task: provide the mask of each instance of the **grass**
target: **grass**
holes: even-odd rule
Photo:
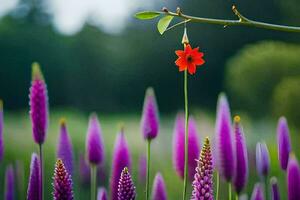
[[[88,121],[88,115],[86,114],[68,110],[56,110],[51,113],[50,124],[46,142],[44,146],[45,164],[45,199],[51,199],[52,187],[52,177],[54,169],[56,146],[59,130],[59,120],[62,116],[67,119],[67,125],[73,144],[75,155],[75,172],[73,177],[74,181],[75,199],[89,199],[89,188],[80,186],[78,179],[78,154],[85,152],[85,140]],[[146,153],[146,143],[143,141],[139,126],[140,118],[140,114],[121,114],[107,115],[99,113],[99,119],[102,126],[106,157],[105,161],[106,171],[106,179],[101,181],[107,189],[113,150],[114,141],[121,125],[125,124],[125,134],[131,151],[133,164],[132,167],[134,181],[137,187],[138,196],[137,200],[143,200],[145,195],[145,187],[144,183],[139,183],[137,178],[138,162],[139,156]],[[27,184],[31,154],[33,152],[38,152],[38,147],[32,140],[30,120],[26,112],[11,113],[7,112],[5,116],[4,141],[5,139],[5,155],[4,162],[0,163],[0,194],[3,194],[4,184],[4,172],[5,166],[9,163],[16,163],[16,161],[23,163],[25,172],[24,181],[17,181],[20,185],[24,185],[23,191],[27,191]],[[152,165],[150,177],[151,185],[156,172],[160,171],[164,178],[167,186],[168,196],[170,200],[175,200],[180,199],[182,190],[182,181],[176,174],[173,168],[172,161],[172,136],[175,113],[161,116],[161,127],[159,135],[153,142],[152,149]],[[255,147],[256,141],[264,140],[268,143],[271,154],[272,164],[271,174],[279,177],[281,190],[285,192],[285,174],[279,170],[277,156],[275,132],[276,128],[276,122],[270,121],[253,122],[250,118],[242,117],[249,150],[249,162],[251,171],[250,176],[250,180],[246,190],[250,195],[254,183],[259,180],[256,176],[255,167]],[[211,137],[214,133],[214,118],[210,113],[198,112],[194,115],[198,123],[198,127],[201,140],[207,135]],[[227,188],[221,182],[221,200],[227,196]],[[24,199],[25,193],[18,192],[18,199]],[[299,141],[299,136],[294,134],[292,142]],[[189,186],[188,190],[190,195],[191,189]],[[284,195],[282,199],[287,199]]]

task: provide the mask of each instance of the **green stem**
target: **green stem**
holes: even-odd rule
[[[187,191],[187,187],[188,171],[188,82],[187,77],[188,79],[187,68],[184,72],[184,94],[185,112],[185,154],[184,171],[184,180],[183,191],[183,195],[182,199],[185,200]]]
[[[217,174],[217,179],[216,192],[216,200],[219,200],[219,189],[220,185],[219,187],[220,183],[220,177],[218,171]]]
[[[229,197],[228,195],[228,200],[231,200],[232,198],[232,193],[231,184],[229,181],[228,186],[228,193]]]
[[[266,200],[268,200],[268,177],[266,177],[268,176],[264,177],[265,185],[265,194]]]
[[[97,166],[93,164],[91,166],[91,200],[96,200],[96,195],[97,179]]]
[[[240,199],[239,198],[238,194],[236,194],[235,197],[236,200]]]
[[[41,186],[40,191],[41,191],[40,195],[40,199],[43,200],[44,198],[44,185],[43,181],[44,177],[44,169],[43,171],[44,166],[42,165],[44,165],[43,160],[43,151],[42,144],[39,144],[39,148],[40,160],[40,172],[41,176],[40,181],[40,188]]]
[[[242,26],[255,27],[265,29],[280,31],[287,32],[291,32],[300,33],[300,27],[292,26],[280,25],[267,23],[253,20],[250,19],[245,17],[241,14],[239,12],[235,6],[233,6],[232,9],[234,13],[238,18],[237,20],[233,20],[219,19],[209,18],[197,17],[184,14],[180,11],[181,12],[173,12],[169,11],[163,12],[156,12],[162,14],[181,18],[185,20],[189,20],[190,22],[205,23],[210,24],[221,25],[225,27],[230,26]]]
[[[151,157],[150,159],[151,145],[151,141],[149,138],[147,141],[147,169],[146,184],[146,200],[149,200],[150,192],[149,187],[150,189],[150,165]]]

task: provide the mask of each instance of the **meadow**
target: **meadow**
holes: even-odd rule
[[[45,199],[51,199],[53,189],[51,185],[56,157],[56,150],[59,131],[59,122],[62,117],[66,119],[68,129],[73,144],[75,159],[75,172],[73,177],[74,185],[74,198],[80,200],[89,199],[90,191],[89,186],[84,186],[80,183],[78,170],[79,162],[79,154],[85,152],[85,144],[88,121],[88,113],[82,113],[78,111],[70,109],[52,109],[50,113],[50,123],[46,141],[44,146],[45,164]],[[4,171],[6,164],[13,163],[16,167],[16,161],[23,164],[24,168],[24,178],[21,174],[16,177],[18,181],[18,199],[24,199],[26,194],[29,172],[30,160],[32,152],[38,152],[38,147],[33,141],[32,136],[30,119],[27,111],[13,112],[4,112],[4,130],[5,152],[4,162],[0,163],[0,194],[3,194],[4,186]],[[98,113],[99,119],[102,127],[105,150],[105,176],[102,180],[98,180],[101,185],[107,188],[110,174],[111,159],[115,138],[122,125],[125,129],[125,133],[132,156],[132,169],[133,179],[137,189],[137,199],[144,200],[145,183],[141,183],[138,179],[138,168],[139,156],[146,154],[146,144],[142,137],[140,129],[140,123],[141,113],[106,114]],[[267,119],[259,120],[253,120],[245,115],[241,114],[242,121],[244,128],[248,149],[249,157],[250,177],[245,191],[250,196],[255,182],[259,181],[255,168],[255,148],[256,142],[264,140],[268,145],[271,157],[271,176],[277,176],[282,193],[282,199],[287,199],[286,194],[285,175],[280,169],[277,156],[276,133],[276,121]],[[167,189],[168,196],[170,200],[175,200],[180,199],[182,191],[182,181],[177,175],[174,169],[172,161],[172,137],[176,113],[162,113],[160,117],[161,126],[158,137],[153,141],[152,152],[152,162],[150,180],[152,182],[156,172],[160,171],[164,177]],[[202,111],[195,109],[192,113],[196,120],[201,144],[206,136],[214,139],[215,114],[207,111]],[[291,134],[293,146],[296,154],[300,154],[296,151],[299,146],[299,136],[293,128],[291,128]],[[227,188],[226,183],[221,183],[221,199],[227,198]],[[188,187],[188,195],[191,191],[191,187]],[[233,112],[234,115],[239,112]]]

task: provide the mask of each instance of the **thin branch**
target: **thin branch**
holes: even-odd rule
[[[162,14],[181,18],[185,20],[190,22],[205,23],[212,24],[221,25],[225,27],[230,26],[245,26],[254,27],[279,31],[288,32],[293,32],[300,33],[300,27],[292,26],[280,25],[262,22],[257,21],[249,19],[244,16],[237,10],[236,6],[232,6],[232,10],[234,13],[238,18],[237,20],[216,19],[212,18],[206,18],[198,17],[187,15],[182,12],[180,8],[177,8],[176,12],[172,12],[170,11],[166,8],[164,8],[163,12],[159,12]],[[182,22],[168,28],[167,30],[168,30],[184,23],[185,22]]]
[[[185,23],[187,23],[191,21],[191,19],[187,20],[185,20],[175,24],[167,28],[166,31],[170,30],[171,29],[181,25]]]

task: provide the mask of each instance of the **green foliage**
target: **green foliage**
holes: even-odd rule
[[[153,19],[159,16],[161,13],[152,11],[141,11],[143,12],[136,13],[135,16],[136,18],[142,20],[146,20]]]
[[[172,16],[166,16],[162,18],[161,18],[158,23],[157,26],[159,33],[162,34],[166,31],[169,25],[174,17]]]
[[[278,117],[282,115],[286,116],[290,123],[299,128],[300,128],[300,109],[299,105],[300,99],[300,76],[296,77],[288,78],[282,80],[276,87],[274,90],[272,105],[273,105],[273,110],[274,114]]]
[[[236,106],[245,108],[253,114],[258,115],[262,115],[270,109],[270,103],[274,89],[281,80],[287,77],[300,76],[300,61],[299,57],[300,53],[300,46],[279,42],[265,41],[252,45],[246,46],[227,62],[226,85],[232,97],[233,103]]]

